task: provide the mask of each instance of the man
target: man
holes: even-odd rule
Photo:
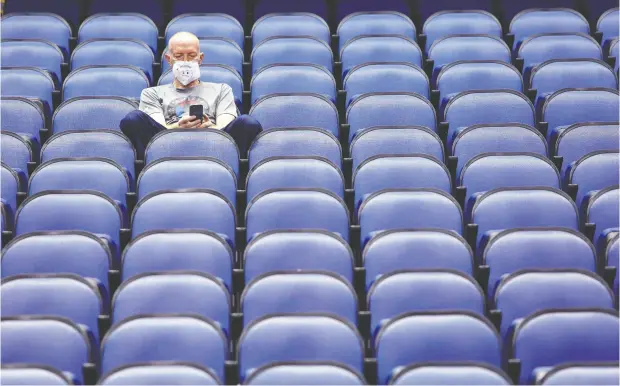
[[[199,38],[189,32],[179,32],[171,37],[165,57],[173,70],[174,80],[172,84],[144,89],[141,94],[139,109],[128,114],[120,123],[120,128],[131,140],[139,155],[143,156],[145,147],[153,136],[162,130],[180,128],[184,129],[205,128],[222,129],[231,135],[237,143],[241,156],[245,157],[252,141],[262,130],[259,122],[246,114],[239,117],[231,87],[225,84],[200,82],[200,68],[204,55],[200,50]],[[197,117],[189,114],[191,105],[202,105],[204,117]]]

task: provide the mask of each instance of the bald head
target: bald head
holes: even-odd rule
[[[168,44],[168,48],[165,56],[168,63],[172,66],[175,61],[192,61],[197,60],[201,63],[204,55],[200,51],[200,43],[198,38],[194,34],[187,32],[178,32],[171,37]]]

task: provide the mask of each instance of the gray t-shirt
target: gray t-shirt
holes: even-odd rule
[[[145,89],[141,93],[139,109],[146,113],[159,123],[163,125],[168,125],[173,124],[179,121],[181,117],[189,115],[190,105],[201,104],[205,115],[209,118],[212,123],[216,124],[219,116],[227,114],[237,117],[238,113],[231,87],[226,84],[202,82],[195,87],[188,89],[177,89],[173,84],[169,84]]]

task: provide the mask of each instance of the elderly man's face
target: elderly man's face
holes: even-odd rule
[[[168,62],[171,66],[176,62],[181,61],[198,61],[199,64],[201,64],[203,59],[204,54],[200,52],[199,46],[198,42],[178,41],[171,44],[169,52],[166,55]]]

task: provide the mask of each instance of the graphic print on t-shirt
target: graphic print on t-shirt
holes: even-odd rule
[[[176,123],[185,115],[189,114],[189,106],[199,104],[203,106],[204,114],[208,116],[211,121],[214,121],[214,115],[210,108],[210,107],[206,100],[198,96],[190,95],[190,96],[178,98],[173,100],[164,107],[164,113],[167,125]]]

